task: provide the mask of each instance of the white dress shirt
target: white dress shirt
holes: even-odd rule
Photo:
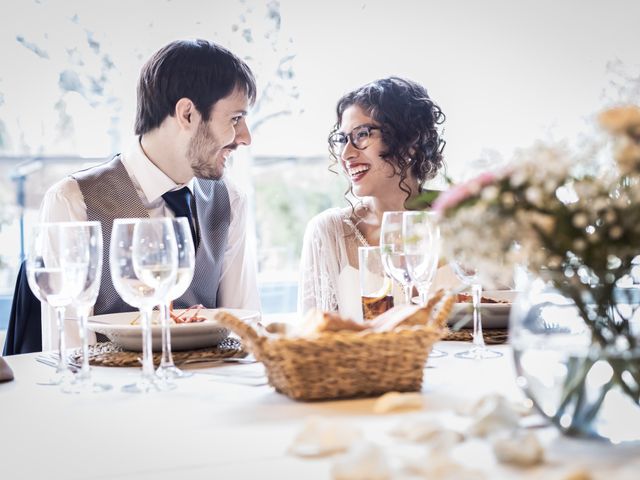
[[[224,255],[218,295],[218,305],[222,307],[260,310],[260,305],[257,284],[255,254],[252,242],[247,240],[247,197],[225,176],[224,181],[228,191],[231,211],[227,245]],[[134,185],[142,204],[147,210],[151,218],[175,216],[162,197],[164,193],[185,186],[176,184],[147,158],[138,142],[128,152],[121,154],[121,160]],[[76,179],[66,177],[49,188],[43,199],[40,211],[40,222],[87,221],[86,205]],[[42,342],[43,350],[53,349],[57,343],[57,330],[54,311],[43,304],[42,313]],[[65,325],[67,346],[80,346],[80,339],[74,310],[68,308]],[[193,191],[193,179],[187,186]],[[105,259],[104,268],[108,268],[108,259]]]

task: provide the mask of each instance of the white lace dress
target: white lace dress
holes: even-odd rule
[[[367,246],[367,242],[349,218],[350,209],[331,208],[315,216],[309,221],[304,236],[300,266],[300,277],[298,293],[298,312],[301,316],[313,307],[324,311],[339,312],[341,316],[361,321],[362,315],[359,286],[358,255],[358,246]]]

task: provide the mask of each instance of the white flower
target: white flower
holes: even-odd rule
[[[608,209],[605,214],[604,218],[606,222],[610,224],[613,223],[617,220],[617,216],[614,210],[610,209]]]
[[[562,262],[562,258],[558,255],[553,255],[549,258],[548,262],[548,266],[553,269],[556,269],[560,267]]]
[[[586,241],[582,238],[578,238],[573,241],[573,250],[576,252],[581,252],[585,250],[587,245]]]
[[[516,171],[510,178],[510,183],[512,187],[517,188],[523,185],[527,180],[527,176],[524,171]]]
[[[572,219],[572,224],[577,228],[582,229],[588,226],[588,217],[584,212],[580,212],[576,214],[575,214]]]
[[[494,185],[490,185],[482,190],[481,196],[483,200],[491,202],[491,201],[495,200],[498,195],[499,191],[497,187]]]
[[[512,208],[515,204],[515,195],[511,192],[504,192],[501,196],[500,198],[503,206],[507,208]]]
[[[527,188],[525,192],[525,197],[532,205],[539,206],[543,197],[541,190],[538,188],[532,186]]]
[[[624,233],[623,229],[618,225],[612,227],[609,232],[609,237],[614,240],[616,240],[622,237]]]

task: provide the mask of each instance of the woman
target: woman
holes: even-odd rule
[[[378,246],[383,212],[405,210],[406,202],[420,192],[424,183],[434,177],[443,165],[442,148],[444,144],[436,127],[444,122],[445,117],[441,110],[429,97],[425,88],[412,81],[396,77],[389,77],[365,85],[343,96],[337,103],[337,122],[329,137],[329,148],[333,161],[348,178],[350,186],[345,197],[352,206],[344,208],[331,208],[315,216],[307,226],[303,243],[298,302],[298,311],[302,314],[311,308],[338,312],[343,316],[358,319],[362,318],[358,273],[358,246]],[[350,194],[357,200],[353,203],[346,196]]]

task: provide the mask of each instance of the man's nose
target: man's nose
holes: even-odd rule
[[[246,146],[250,145],[252,139],[251,134],[245,120],[243,119],[236,128],[236,135],[234,143],[238,144],[242,144]]]

